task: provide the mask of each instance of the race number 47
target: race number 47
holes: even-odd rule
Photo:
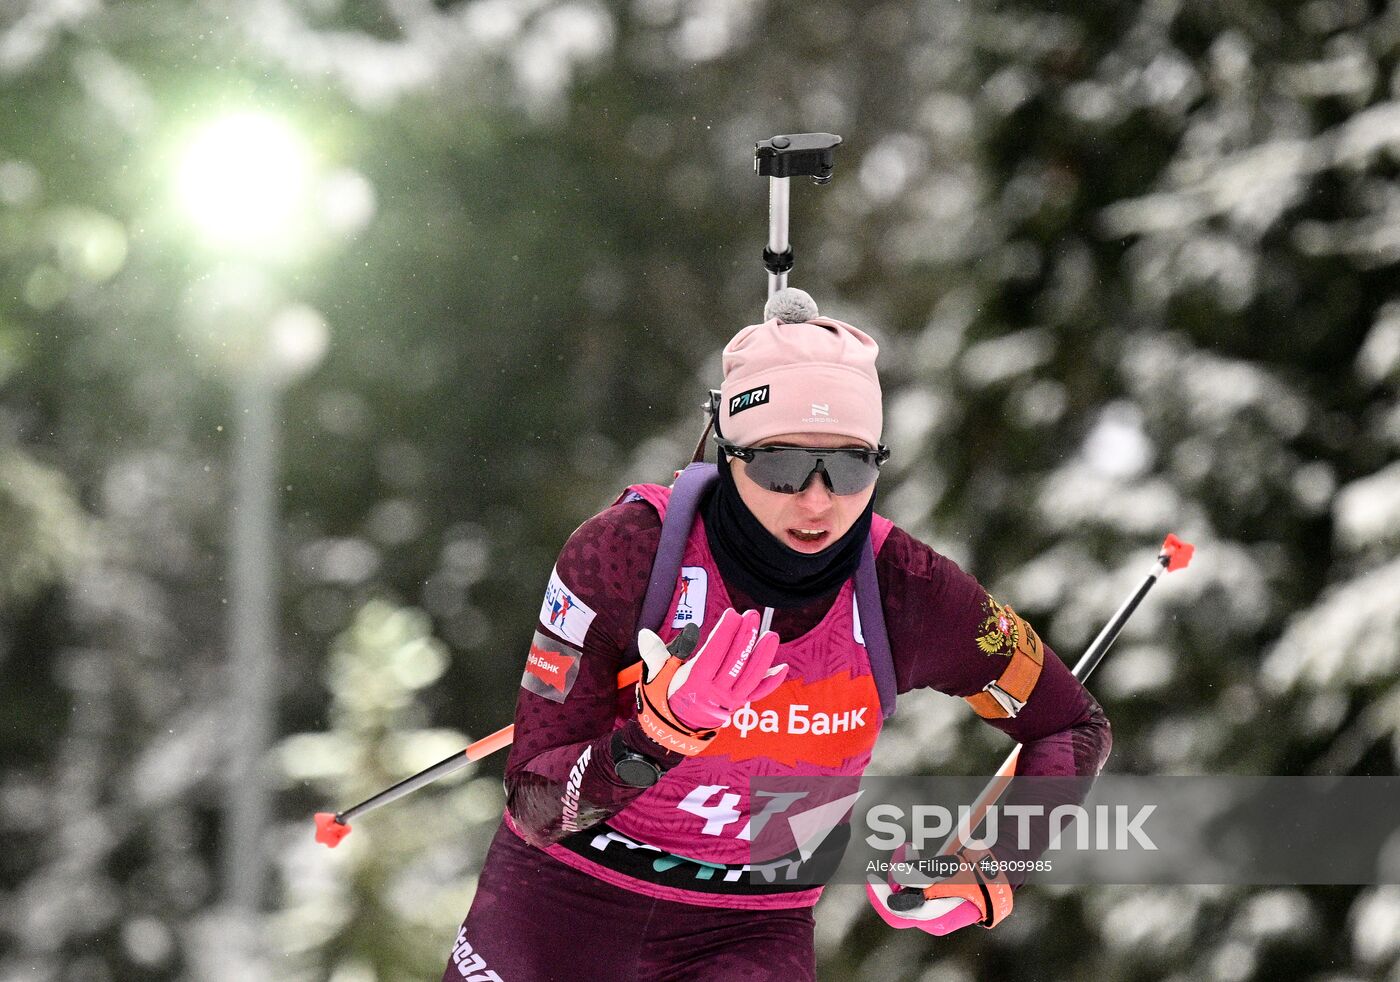
[[[725,835],[728,829],[746,816],[736,807],[743,801],[740,795],[732,792],[727,785],[701,785],[694,788],[677,806],[681,810],[696,816],[704,821],[701,834],[716,836]],[[762,801],[762,807],[746,821],[734,837],[742,841],[752,841],[753,835],[760,833],[769,819],[788,810],[792,805],[806,797],[806,792],[770,792],[758,791],[752,797]]]

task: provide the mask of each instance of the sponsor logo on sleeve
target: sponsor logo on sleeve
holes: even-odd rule
[[[693,623],[699,626],[703,625],[707,593],[707,572],[702,566],[686,566],[681,569],[679,577],[679,596],[672,627],[678,629],[683,628],[686,624]]]
[[[522,679],[522,686],[531,692],[557,702],[563,702],[577,679],[581,654],[579,650],[536,632],[531,642]]]
[[[556,568],[551,574],[540,613],[540,623],[556,635],[580,648],[584,645],[586,634],[595,616],[595,612],[578,598],[576,594],[565,585],[559,576]]]
[[[488,968],[485,960],[474,948],[467,938],[465,924],[460,929],[451,957],[451,962],[455,966],[460,977],[466,982],[502,982],[501,976],[496,972]]]
[[[580,830],[579,817],[581,784],[591,759],[592,745],[586,746],[570,770],[563,798],[562,829],[567,832],[575,832]]]

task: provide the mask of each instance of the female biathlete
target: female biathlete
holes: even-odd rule
[[[1110,751],[1110,726],[1098,704],[1026,623],[951,561],[872,511],[882,449],[882,400],[873,338],[812,308],[745,328],[725,346],[717,425],[719,481],[697,506],[669,611],[658,634],[636,632],[670,491],[638,485],[571,535],[552,572],[523,675],[506,775],[507,806],[444,975],[444,982],[468,980],[814,980],[813,908],[821,889],[743,875],[752,837],[748,780],[771,775],[860,775],[867,766],[883,717],[855,602],[854,579],[865,541],[871,542],[898,693],[925,686],[966,700],[992,725],[1023,744],[1017,774],[1095,777]],[[940,934],[975,923],[991,928],[1011,910],[1012,886],[995,874],[947,886],[946,896],[964,899],[940,918],[907,922],[876,904],[886,922]],[[647,666],[635,692],[617,686],[635,644]]]

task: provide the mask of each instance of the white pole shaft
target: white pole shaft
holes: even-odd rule
[[[779,254],[786,252],[789,247],[789,196],[790,178],[771,177],[770,182],[770,224],[768,248],[772,253]],[[770,298],[778,291],[786,287],[787,273],[770,273],[768,275],[768,294]]]

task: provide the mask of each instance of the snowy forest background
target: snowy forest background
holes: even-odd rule
[[[312,842],[311,812],[342,807],[509,722],[531,625],[555,552],[571,530],[633,480],[663,480],[688,457],[724,340],[761,314],[767,186],[751,173],[752,143],[778,133],[826,129],[846,138],[829,188],[793,182],[794,284],[881,340],[891,462],[880,485],[879,509],[964,565],[1072,660],[1140,576],[1168,530],[1198,544],[1197,562],[1158,586],[1091,685],[1115,725],[1114,773],[1395,774],[1400,736],[1400,4],[1361,0],[924,1],[914,4],[540,0],[8,0],[0,17],[0,982],[263,979],[357,982],[438,978],[502,807],[499,757],[363,820],[335,853]],[[832,888],[817,909],[823,979],[1400,980],[1400,886],[1300,888],[1032,888],[1001,927],[938,939],[879,925],[858,888]],[[275,368],[269,322],[330,346],[278,400],[276,711],[264,721],[239,717],[251,683],[230,669],[229,567],[237,379]],[[291,119],[319,161],[305,229],[239,258],[206,248],[170,202],[177,144],[200,121],[251,107]],[[1008,747],[957,700],[920,692],[889,726],[871,773],[988,773]],[[262,724],[273,741],[257,778],[273,791],[270,819],[230,845],[232,738]],[[258,916],[231,899],[231,879],[266,862]]]

